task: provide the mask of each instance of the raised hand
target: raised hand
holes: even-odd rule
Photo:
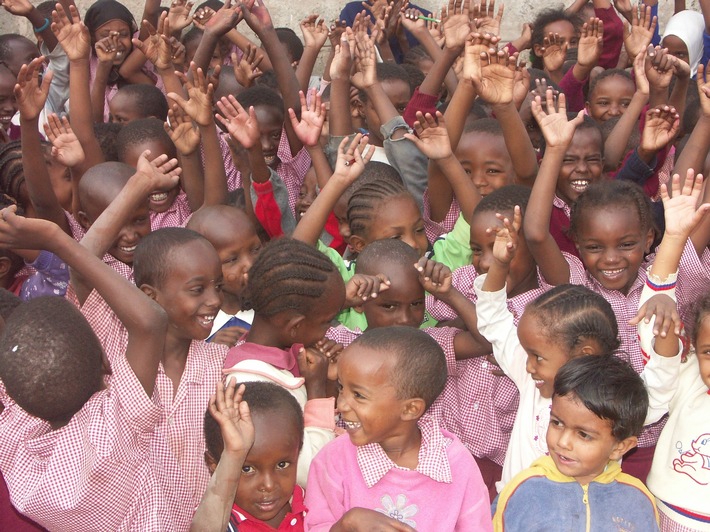
[[[655,47],[648,45],[645,64],[645,72],[651,87],[659,89],[668,89],[673,76],[674,70],[673,66],[674,62],[671,55],[664,49],[659,46]]]
[[[577,62],[580,66],[591,68],[596,66],[602,52],[603,32],[603,23],[601,19],[597,18],[590,18],[589,21],[582,26],[578,47],[578,53]]]
[[[217,106],[222,114],[216,114],[215,118],[225,126],[231,136],[235,140],[245,149],[250,149],[257,145],[260,141],[260,135],[259,126],[253,106],[249,108],[249,112],[245,111],[234,96],[230,95],[217,102]]]
[[[520,110],[530,90],[531,78],[529,71],[523,64],[520,68],[516,69],[515,82],[513,95],[513,99],[516,109]]]
[[[642,134],[640,147],[644,150],[656,153],[672,142],[679,132],[680,126],[680,117],[675,108],[670,106],[665,105],[649,109],[646,113],[646,119]]]
[[[132,40],[134,46],[142,52],[151,63],[153,63],[158,71],[164,71],[173,68],[173,48],[170,42],[170,37],[171,27],[168,21],[168,16],[165,12],[160,15],[157,29],[147,20],[143,20],[143,27],[146,31],[148,35],[144,42],[137,39]]]
[[[205,127],[213,123],[212,106],[212,102],[214,90],[212,83],[208,83],[204,73],[201,68],[197,68],[194,62],[191,63],[189,71],[193,74],[192,81],[183,72],[176,72],[186,88],[189,100],[185,100],[180,94],[170,92],[167,96],[180,106],[186,114],[200,126]]]
[[[209,22],[216,12],[208,6],[197,8],[193,17],[193,24],[200,30],[204,31],[207,23]]]
[[[480,33],[489,33],[498,36],[500,35],[500,30],[504,9],[504,4],[500,3],[497,13],[495,11],[495,0],[482,0],[479,4],[474,3],[472,10],[473,28]]]
[[[88,29],[81,20],[78,10],[73,4],[69,6],[70,20],[61,4],[56,4],[56,10],[52,12],[52,20],[51,29],[70,61],[88,60],[90,56],[91,44],[91,37]]]
[[[343,20],[335,20],[328,29],[328,38],[330,41],[332,47],[335,48],[340,42],[342,34],[344,33],[347,26],[347,22]]]
[[[263,53],[259,52],[256,46],[251,43],[247,45],[247,50],[242,56],[241,60],[238,60],[236,53],[232,53],[231,56],[236,81],[243,87],[249,87],[253,85],[256,79],[264,73],[258,68],[264,57]]]
[[[273,22],[270,14],[263,1],[264,0],[254,0],[251,6],[244,6],[250,8],[246,9],[243,8],[243,15],[245,20],[251,29],[257,34],[265,29],[273,28]]]
[[[33,6],[29,0],[0,0],[0,6],[4,7],[6,11],[14,15],[21,16],[27,16],[32,12]]]
[[[423,15],[421,11],[415,8],[409,8],[399,14],[403,27],[407,30],[414,34],[420,31],[425,31],[427,28],[427,21],[418,18]]]
[[[404,137],[412,141],[423,154],[430,159],[435,160],[443,159],[452,155],[451,142],[445,125],[444,116],[438,110],[435,117],[428,113],[425,115],[417,111],[414,126],[415,134],[406,133]]]
[[[297,357],[297,361],[300,373],[305,381],[305,385],[309,399],[325,397],[326,382],[328,377],[329,363],[329,359],[318,349],[312,346],[309,346],[301,348]]]
[[[625,26],[624,37],[624,45],[630,58],[634,58],[645,50],[650,45],[657,23],[657,17],[651,15],[651,6],[640,5],[631,9],[631,24]]]
[[[710,62],[707,67],[701,63],[697,66],[697,84],[699,95],[699,101],[703,116],[710,118],[710,81],[707,81],[705,75],[706,68],[710,67]]]
[[[584,119],[583,111],[580,111],[573,120],[568,121],[567,117],[565,96],[564,93],[560,93],[558,99],[558,107],[555,111],[555,106],[552,89],[547,89],[546,98],[547,111],[543,110],[542,99],[537,95],[531,104],[532,113],[539,125],[545,139],[548,149],[553,148],[566,148],[571,142],[575,131],[578,125],[582,123]]]
[[[164,154],[159,155],[151,160],[152,155],[149,149],[142,153],[137,162],[136,173],[140,174],[148,180],[151,190],[170,190],[177,186],[181,172],[177,159],[169,159],[168,155]]]
[[[645,71],[646,51],[645,49],[635,57],[633,61],[633,69],[636,86],[636,90],[648,96],[650,91],[650,84]]]
[[[490,49],[485,55],[481,53],[481,75],[480,79],[472,78],[473,83],[476,90],[481,99],[492,105],[501,105],[513,102],[513,96],[517,64],[517,53],[510,57],[507,52],[503,50],[496,52],[495,49]]]
[[[18,75],[17,82],[14,88],[14,93],[18,109],[22,120],[33,120],[37,119],[43,108],[47,98],[49,89],[53,75],[53,71],[48,71],[44,76],[40,86],[39,79],[39,72],[44,63],[45,58],[41,56],[22,66]]]
[[[191,24],[193,20],[191,13],[192,8],[195,2],[183,0],[173,0],[170,5],[167,17],[168,22],[172,31],[179,32]]]
[[[442,9],[439,19],[439,23],[435,20],[426,21],[426,25],[427,29],[434,40],[439,47],[443,47],[444,43],[444,38],[442,30],[443,23],[444,17],[444,10]],[[436,18],[434,13],[432,18]]]
[[[484,34],[476,32],[469,35],[466,41],[463,58],[463,78],[468,80],[481,79],[482,57],[491,49],[495,49],[500,39],[499,37],[489,33]]]
[[[353,58],[352,53],[355,50],[351,50],[348,34],[351,36],[353,35],[352,29],[348,28],[342,33],[340,43],[335,47],[333,60],[332,60],[330,68],[330,74],[331,80],[349,80],[352,66]]]
[[[346,285],[346,292],[345,307],[355,307],[371,299],[378,297],[379,293],[390,288],[390,280],[383,274],[379,274],[375,276],[360,274],[355,274]]]
[[[502,221],[503,226],[495,226],[487,228],[485,232],[495,234],[495,239],[493,247],[493,259],[503,265],[509,265],[515,256],[519,242],[519,234],[522,223],[522,217],[520,207],[516,205],[514,209],[514,215],[512,221],[499,213],[495,214],[497,218]]]
[[[318,20],[318,14],[314,14],[307,17],[300,22],[300,28],[302,32],[305,47],[313,47],[319,49],[323,47],[328,38],[329,31],[323,19]]]
[[[60,230],[58,226],[52,222],[38,218],[27,218],[16,214],[17,206],[12,205],[5,208],[0,211],[0,248],[5,249],[47,249],[49,243],[54,237],[54,231]]]
[[[113,64],[118,52],[118,32],[111,32],[110,35],[96,42],[95,47],[95,52],[100,63],[109,64]]]
[[[468,0],[449,0],[448,9],[448,14],[443,25],[443,31],[446,48],[452,50],[459,50],[463,48],[471,30],[470,23]]]
[[[331,179],[342,179],[348,183],[352,183],[363,172],[365,165],[371,158],[374,152],[373,148],[365,151],[368,145],[368,137],[358,134],[351,140],[346,136],[339,145],[335,168]]]
[[[170,137],[178,153],[183,156],[188,156],[195,153],[200,144],[201,135],[198,128],[195,127],[192,121],[181,108],[176,103],[168,111],[168,121],[164,123],[164,128]]]
[[[452,272],[445,264],[423,257],[414,265],[419,273],[419,283],[423,286],[424,290],[439,299],[445,300],[452,287]]]
[[[357,71],[351,76],[351,81],[354,86],[362,90],[366,90],[377,83],[375,46],[370,37],[365,33],[356,34],[356,50],[357,64],[356,62]]]
[[[390,2],[380,16],[375,17],[374,23],[372,23],[372,19],[363,14],[362,18],[362,22],[369,25],[370,34],[373,42],[380,46],[384,44],[390,36],[388,32],[390,27],[389,23],[393,7],[393,2]]]
[[[253,445],[255,437],[255,431],[248,404],[242,400],[246,385],[241,384],[237,390],[236,379],[232,378],[227,384],[226,390],[221,381],[216,384],[216,393],[211,397],[208,408],[210,413],[220,427],[224,445],[224,452],[244,457]]]
[[[558,33],[548,33],[548,35],[543,38],[543,45],[541,49],[544,68],[549,72],[556,72],[560,70],[564,63],[568,46],[568,43],[564,42]]]
[[[703,191],[703,174],[695,174],[693,170],[689,168],[683,186],[680,185],[680,178],[679,174],[674,174],[671,181],[671,197],[668,193],[668,185],[662,184],[660,188],[660,193],[663,203],[666,226],[664,238],[681,238],[684,242],[710,211],[710,203],[703,203],[698,208],[698,203]]]
[[[325,104],[321,104],[321,97],[314,88],[309,90],[310,104],[308,103],[306,98],[302,91],[299,91],[301,106],[301,116],[299,121],[294,110],[289,108],[288,112],[292,127],[298,138],[304,146],[310,147],[318,145],[327,112]]]
[[[666,294],[661,293],[652,297],[641,306],[637,314],[633,319],[629,321],[629,325],[636,325],[643,320],[646,323],[650,323],[651,319],[655,316],[653,331],[654,336],[664,338],[666,338],[672,326],[676,336],[680,336],[683,325],[678,312],[676,302]]]
[[[55,113],[48,115],[48,121],[44,125],[44,129],[47,139],[52,143],[51,156],[61,164],[69,168],[72,168],[79,164],[83,163],[85,159],[85,154],[81,144],[74,133],[67,117],[59,118]]]
[[[235,4],[233,5],[231,0],[226,0],[223,6],[217,11],[210,15],[208,20],[204,24],[204,30],[220,36],[225,35],[239,23],[243,14],[243,7]]]

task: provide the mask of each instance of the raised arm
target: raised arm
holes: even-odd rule
[[[300,88],[304,93],[308,91],[310,79],[317,59],[320,52],[328,39],[328,27],[323,19],[318,20],[318,15],[310,15],[300,22],[300,28],[303,36],[304,46],[304,51],[296,69],[296,75]]]
[[[308,102],[303,92],[300,92],[301,106],[300,121],[292,108],[288,110],[290,120],[292,128],[310,155],[319,188],[323,190],[333,172],[320,144],[321,132],[324,124],[326,113],[325,104],[321,103],[321,98],[315,89],[310,89],[309,94],[310,103]]]
[[[45,18],[29,0],[3,0],[0,4],[8,12],[13,15],[25,17],[32,26],[35,32],[42,37],[43,41],[50,52],[54,50],[58,42],[50,27],[51,20]],[[42,31],[37,31],[39,29]]]

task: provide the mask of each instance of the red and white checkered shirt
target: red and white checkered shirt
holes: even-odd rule
[[[181,189],[173,203],[165,212],[159,213],[150,211],[151,230],[154,231],[161,228],[172,227],[183,227],[191,215],[192,211],[189,205],[187,194]]]
[[[616,316],[621,344],[620,349],[638,374],[643,371],[644,359],[639,341],[637,326],[628,323],[638,312],[640,296],[646,281],[648,266],[653,262],[655,255],[649,255],[639,269],[636,279],[626,295],[616,290],[608,290],[588,273],[579,259],[568,254],[564,254],[570,268],[570,283],[582,285],[603,296],[610,304]],[[687,327],[692,306],[696,299],[710,288],[710,251],[705,249],[702,258],[698,257],[692,243],[688,240],[681,256],[676,291],[679,313]],[[665,419],[646,427],[639,438],[639,447],[654,446],[665,423]]]
[[[458,436],[473,455],[479,458],[487,458],[502,466],[518,407],[519,394],[515,385],[508,377],[495,375],[490,371],[495,368],[483,357],[457,361],[445,348],[448,365],[454,364],[456,369],[450,371],[454,381],[446,386],[443,401],[443,427]],[[478,275],[474,267],[469,265],[459,268],[452,273],[452,284],[471,301],[476,302],[476,296],[472,283]],[[529,291],[509,299],[507,303],[517,325],[527,305],[550,288],[539,279],[540,288]],[[450,320],[458,317],[455,310],[428,294],[427,299],[427,308],[437,320]]]
[[[460,207],[456,199],[454,198],[446,215],[442,221],[436,222],[431,219],[431,208],[429,196],[429,190],[427,187],[423,194],[423,216],[426,234],[429,242],[433,242],[442,235],[453,230],[453,228],[461,212]]]
[[[55,431],[46,422],[29,415],[10,400],[2,399],[6,407],[0,418],[0,467],[7,482],[13,503],[19,510],[50,530],[125,530],[146,531],[187,530],[194,508],[183,498],[189,492],[179,482],[175,485],[160,478],[164,473],[151,462],[149,454],[155,430],[161,416],[159,406],[146,395],[124,356],[113,365],[113,377],[108,388],[93,395],[67,425]]]

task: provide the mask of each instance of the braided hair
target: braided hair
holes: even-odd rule
[[[20,189],[25,180],[24,171],[22,163],[22,156],[21,141],[12,141],[0,146],[0,193],[6,194],[17,201],[19,198]]]
[[[367,232],[372,220],[372,215],[378,206],[386,200],[404,195],[409,195],[409,193],[403,185],[393,181],[373,181],[363,184],[352,193],[348,201],[347,214],[347,219],[352,235],[364,236]]]
[[[564,284],[556,287],[540,296],[526,307],[526,312],[532,312],[543,330],[548,337],[563,344],[565,349],[570,351],[583,340],[593,338],[598,342],[603,354],[612,354],[619,348],[618,327],[616,317],[609,302],[600,295],[580,285]]]
[[[291,238],[284,237],[267,243],[251,267],[248,278],[246,291],[248,304],[257,314],[270,317],[287,310],[291,310],[304,314],[310,313],[328,288],[327,281],[336,271],[332,262],[320,251],[302,242]]]

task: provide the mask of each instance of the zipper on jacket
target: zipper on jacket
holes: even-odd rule
[[[583,493],[583,502],[585,506],[586,512],[586,531],[591,532],[591,512],[588,497],[588,485],[582,485]]]

